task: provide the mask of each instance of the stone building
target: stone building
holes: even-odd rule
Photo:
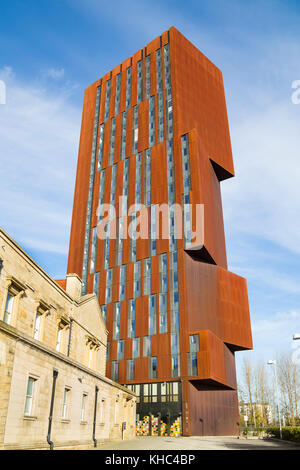
[[[105,377],[107,332],[95,293],[81,296],[81,279],[75,274],[71,274],[63,281],[55,281],[0,228],[0,449],[67,448],[86,448],[101,444],[104,440],[121,438],[123,432],[125,438],[135,436],[136,397],[133,392]]]

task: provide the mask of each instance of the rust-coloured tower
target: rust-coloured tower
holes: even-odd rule
[[[213,64],[175,28],[171,28],[89,87],[85,92],[67,273],[76,273],[83,278],[84,293],[97,293],[108,330],[107,376],[135,389],[138,396],[137,412],[141,420],[144,415],[161,413],[162,421],[172,424],[180,415],[183,435],[233,435],[239,432],[235,366],[235,351],[252,348],[251,332],[246,281],[227,270],[227,263],[220,188],[221,181],[234,175],[231,147],[222,75],[219,69]],[[192,210],[182,209],[186,235],[184,239],[176,239],[177,215],[171,210],[167,218],[170,239],[155,238],[158,205],[191,204]],[[126,222],[136,223],[136,214],[127,215],[127,208],[135,203],[144,203],[149,214],[149,239],[122,239]],[[104,203],[112,203],[116,210],[117,236],[102,240],[97,238],[97,226],[103,214],[96,214],[98,206]],[[195,229],[194,211],[197,204],[204,204],[204,241],[197,245],[190,242],[190,231]],[[128,196],[128,205],[119,204],[119,196]]]

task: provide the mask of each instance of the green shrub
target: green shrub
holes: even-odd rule
[[[285,426],[287,427],[282,427],[282,438],[285,440],[289,440],[296,441],[300,442],[300,427],[298,426]],[[268,427],[266,430],[268,435],[272,437],[279,438],[280,438],[280,430],[279,426],[271,426],[273,427]]]

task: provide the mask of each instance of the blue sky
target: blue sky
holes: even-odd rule
[[[0,54],[0,79],[5,81],[7,89],[7,105],[0,105],[0,153],[1,157],[0,214],[1,225],[56,279],[65,275],[84,88],[162,32],[174,25],[223,71],[236,173],[236,177],[221,184],[222,188],[229,269],[247,278],[255,349],[249,355],[266,360],[272,358],[276,351],[291,351],[291,335],[300,330],[300,163],[300,106],[292,103],[292,82],[300,79],[300,5],[298,1],[185,1],[152,1],[39,0],[11,1],[1,5]],[[239,362],[246,353],[239,353]]]

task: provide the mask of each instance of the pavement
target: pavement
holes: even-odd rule
[[[212,436],[210,437],[195,436],[187,437],[143,437],[139,436],[131,440],[123,440],[111,441],[103,444],[96,450],[185,450],[300,450],[300,445],[289,442],[272,439],[246,438]]]

